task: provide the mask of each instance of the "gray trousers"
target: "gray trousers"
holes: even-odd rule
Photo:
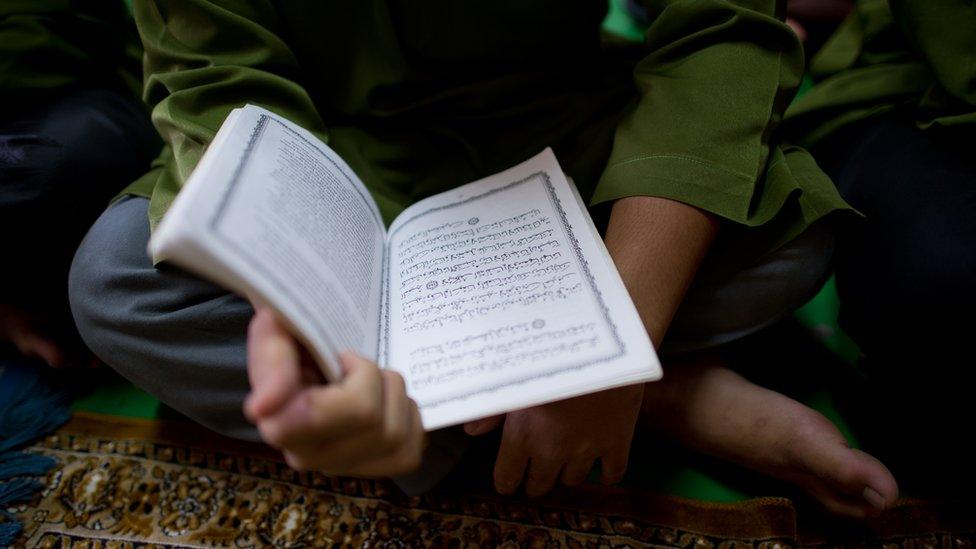
[[[72,312],[83,339],[97,356],[133,383],[186,416],[222,434],[241,439],[259,440],[258,432],[242,415],[242,403],[249,390],[246,368],[246,328],[254,311],[246,300],[173,267],[154,267],[146,253],[149,231],[146,199],[131,197],[119,201],[104,212],[85,237],[74,258],[69,281],[69,295]],[[804,303],[819,289],[828,271],[833,248],[832,233],[824,227],[815,227],[754,265],[722,277],[709,276],[708,263],[690,291],[667,336],[673,351],[708,348],[740,338],[780,319]],[[417,493],[430,488],[453,468],[464,448],[465,434],[458,429],[446,429],[433,434],[419,473],[396,481],[406,492]]]

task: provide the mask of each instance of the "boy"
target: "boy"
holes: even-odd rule
[[[67,273],[74,250],[109,199],[145,169],[161,145],[146,110],[129,85],[133,69],[138,70],[138,58],[129,56],[136,43],[131,18],[122,2],[100,2],[82,7],[68,6],[63,2],[35,1],[31,2],[4,2],[0,9],[0,229],[0,251],[5,259],[0,274],[0,341],[10,341],[20,354],[57,367],[87,362],[86,353],[77,336],[67,306]]]
[[[829,421],[789,398],[756,386],[727,368],[715,348],[778,320],[813,294],[827,271],[832,242],[824,217],[847,207],[805,151],[775,146],[772,136],[802,72],[802,51],[777,2],[705,0],[648,3],[652,23],[643,53],[609,51],[600,44],[599,27],[607,6],[603,0],[490,2],[372,0],[352,3],[136,2],[135,14],[146,51],[146,98],[154,107],[154,123],[169,146],[153,171],[130,188],[131,197],[109,208],[80,247],[71,281],[72,307],[84,338],[106,362],[183,413],[226,434],[263,439],[281,448],[292,464],[333,473],[400,474],[416,465],[421,436],[400,380],[362,360],[347,356],[348,380],[323,388],[302,374],[301,352],[273,317],[225,291],[145,258],[145,241],[229,111],[249,101],[271,109],[325,138],[368,185],[387,220],[422,196],[501,170],[550,145],[606,230],[605,241],[655,344],[661,346],[667,372],[663,382],[617,389],[490,418],[464,427],[473,436],[505,424],[494,476],[498,491],[543,494],[557,482],[579,484],[598,459],[606,483],[622,476],[641,410],[652,427],[700,450],[796,483],[837,513],[859,517],[879,511],[894,500],[898,488],[884,465],[850,448]],[[418,473],[399,481],[410,490],[426,489],[443,475],[456,457],[456,429],[433,434]],[[249,392],[246,409],[257,430],[238,411]]]

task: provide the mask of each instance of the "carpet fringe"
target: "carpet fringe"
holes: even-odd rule
[[[42,368],[20,357],[5,357],[0,364],[0,549],[12,544],[21,533],[23,526],[8,510],[12,506],[30,501],[34,494],[43,488],[43,483],[34,477],[44,474],[56,464],[55,460],[49,457],[21,451],[24,446],[53,431],[70,419],[71,394],[66,388],[58,387],[50,381]]]

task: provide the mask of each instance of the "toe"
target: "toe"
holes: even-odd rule
[[[898,496],[897,483],[888,468],[876,458],[860,450],[851,448],[835,426],[817,413],[819,417],[811,419],[808,424],[799,429],[799,434],[793,447],[792,457],[800,472],[808,479],[803,484],[807,485],[809,491],[829,508],[843,515],[858,518],[879,513],[892,504]],[[852,512],[858,508],[862,512]]]
[[[834,515],[851,519],[862,520],[870,516],[874,516],[879,512],[875,508],[860,501],[844,497],[842,494],[822,484],[813,483],[808,487],[807,492],[827,511]]]
[[[888,469],[878,460],[865,452],[842,445],[836,445],[824,449],[820,455],[821,462],[817,476],[834,491],[848,499],[859,501],[864,505],[882,511],[897,499],[898,490],[896,481]]]
[[[885,465],[873,456],[857,449],[849,449],[851,469],[844,484],[848,489],[848,493],[852,496],[861,498],[879,511],[882,511],[893,504],[898,496],[898,485],[893,475]]]

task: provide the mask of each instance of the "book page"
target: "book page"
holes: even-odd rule
[[[152,240],[165,241],[167,232],[182,231],[184,236],[159,249],[182,266],[207,274],[235,290],[276,309],[306,343],[320,361],[328,363],[330,378],[340,378],[336,354],[348,348],[375,358],[385,229],[378,210],[364,186],[339,157],[310,133],[264,109],[248,106],[237,113],[231,134],[209,150]],[[205,260],[179,261],[182,241],[192,238],[219,267],[198,264]]]
[[[389,230],[381,360],[404,376],[410,396],[419,403],[426,428],[431,429],[598,390],[658,378],[661,372],[647,335],[602,242],[574,188],[566,180],[549,150],[523,164],[491,177],[419,202],[401,214]]]

